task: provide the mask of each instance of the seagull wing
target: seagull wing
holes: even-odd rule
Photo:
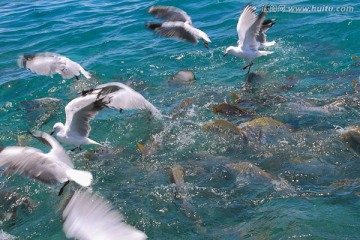
[[[255,12],[256,8],[250,5],[246,5],[243,10],[239,18],[237,26],[238,40],[238,45],[243,47],[246,35],[246,34],[253,24],[254,24],[258,17]]]
[[[83,74],[87,79],[91,78],[91,76],[89,72],[85,71],[83,67],[79,64],[63,56],[61,56],[63,62],[64,60],[65,64],[64,68],[60,69],[60,73],[65,79],[72,78],[75,76],[80,76],[78,75]]]
[[[44,153],[37,149],[29,147],[23,147],[14,146],[10,147],[0,148],[0,167],[8,167],[5,169],[5,173],[10,174],[18,173],[37,180],[46,184],[53,184],[66,182],[68,178],[65,171],[64,165],[53,159],[49,155]]]
[[[266,15],[266,9],[264,8],[262,8],[261,14],[257,15],[254,13],[256,17],[256,20],[246,32],[244,41],[243,42],[243,48],[249,49],[256,50],[259,48],[260,44],[256,39],[256,38],[259,34],[262,24]]]
[[[187,27],[184,22],[176,21],[178,22],[165,22],[161,24],[162,25],[154,29],[154,32],[164,37],[173,38],[177,38],[183,40],[188,41],[194,44],[198,43],[196,30],[193,30],[196,28],[191,27]],[[187,25],[190,26],[192,25]]]
[[[64,220],[63,229],[68,238],[75,238],[80,240],[91,239],[106,239],[129,240],[142,240],[148,238],[144,233],[129,225],[123,222],[123,218],[121,214],[115,211],[112,207],[106,200],[99,196],[85,191],[78,190],[74,194],[65,208],[62,215]]]
[[[190,24],[192,24],[191,17],[184,11],[178,8],[170,6],[153,6],[147,11],[151,14],[152,14],[157,17],[165,20],[166,21],[172,22],[176,21],[187,22]]]
[[[113,82],[111,83],[104,84],[96,87],[96,90],[98,90],[98,98],[103,98],[106,105],[106,107],[118,109],[118,110],[123,109],[137,109],[148,110],[154,115],[159,115],[160,113],[158,109],[154,106],[139,93],[134,90],[130,87],[121,83]]]
[[[259,35],[257,37],[257,41],[259,41],[261,43],[265,43],[266,41],[266,37],[267,35],[265,34],[267,30],[269,30],[275,23],[276,22],[272,19],[266,19],[268,20],[264,20],[260,29]]]
[[[67,104],[65,108],[66,116],[66,120],[65,127],[68,135],[77,135],[83,137],[88,137],[91,129],[89,122],[92,118],[93,119],[98,112],[105,107],[103,99],[97,99],[97,96],[94,94],[87,94],[89,95],[82,96],[74,99]]]
[[[51,147],[52,148],[50,152],[49,151],[49,155],[54,155],[55,158],[61,161],[67,165],[72,168],[74,167],[72,162],[68,155],[60,144],[50,135],[44,132],[37,131],[33,131],[32,133],[31,131],[31,135],[43,143]]]

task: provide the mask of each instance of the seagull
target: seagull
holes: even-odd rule
[[[266,21],[264,25],[264,19],[266,15],[266,7],[264,7],[259,16],[255,12],[256,8],[247,4],[239,18],[237,26],[238,38],[239,36],[238,45],[236,46],[231,46],[226,49],[224,55],[225,57],[228,53],[237,57],[246,59],[250,61],[250,63],[242,69],[249,68],[247,73],[249,74],[251,66],[253,65],[253,60],[257,57],[266,55],[274,53],[271,51],[259,51],[258,49],[262,46],[270,45],[276,42],[266,43],[266,37],[265,33],[273,24]]]
[[[155,23],[151,22],[146,24],[147,27],[152,30],[156,33],[162,36],[170,38],[176,38],[193,43],[195,46],[200,38],[203,42],[205,47],[208,48],[211,41],[206,33],[196,28],[192,25],[192,21],[189,15],[184,11],[178,8],[170,6],[153,6],[147,11],[151,14],[166,21],[162,23]]]
[[[114,210],[110,203],[101,197],[94,193],[90,193],[89,191],[77,190],[71,198],[64,210],[62,216],[64,221],[63,224],[63,230],[67,238],[72,238],[82,240],[95,240],[99,239],[116,240],[143,240],[147,238],[146,234],[132,226],[123,222],[123,218],[121,214]]]
[[[93,144],[100,145],[102,144],[88,138],[91,128],[89,122],[92,119],[104,108],[116,109],[122,112],[123,109],[145,109],[151,112],[155,116],[160,116],[159,110],[148,101],[139,93],[128,86],[124,84],[116,82],[112,82],[97,86],[97,87],[87,90],[81,92],[82,96],[76,98],[69,102],[65,107],[66,119],[65,125],[59,122],[54,125],[51,135],[55,134],[55,137],[61,142],[66,144],[75,146],[74,150],[78,148],[81,150],[81,146],[87,144]]]
[[[71,180],[82,186],[86,187],[91,185],[93,178],[90,172],[79,170],[75,170],[72,162],[67,154],[60,144],[52,137],[46,133],[38,131],[31,132],[31,134],[43,143],[51,147],[51,152],[45,153],[38,149],[30,147],[10,146],[0,148],[0,168],[5,167],[4,173],[11,174],[19,173],[26,176],[37,180],[48,185],[53,185],[59,183],[65,183],[65,185]],[[63,189],[62,187],[59,194],[60,195]]]
[[[87,79],[91,78],[90,73],[86,71],[77,63],[64,56],[54,53],[44,52],[46,53],[40,53],[32,55],[23,55],[19,56],[18,61],[18,66],[25,68],[37,74],[42,75],[53,77],[53,75],[57,73],[61,75],[65,79],[69,79],[75,77],[78,81],[79,79],[78,75],[83,74]]]

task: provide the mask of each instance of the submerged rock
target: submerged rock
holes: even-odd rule
[[[185,177],[184,171],[183,170],[181,166],[177,165],[175,165],[169,169],[170,181],[175,184],[177,185],[181,185],[185,183],[184,177]]]
[[[351,126],[344,129],[339,129],[338,131],[340,134],[343,140],[356,152],[360,154],[360,127],[355,126]]]
[[[226,165],[226,167],[230,168],[236,171],[240,174],[247,177],[251,177],[262,178],[266,179],[271,180],[275,179],[275,177],[261,169],[257,166],[249,162],[239,162],[237,163],[231,163]]]
[[[40,99],[35,99],[33,100],[20,102],[20,104],[25,111],[26,113],[26,118],[29,126],[32,128],[38,129],[39,128],[43,125],[47,123],[54,115],[55,117],[56,112],[59,111],[59,106],[62,100],[61,99],[53,98],[38,98]]]
[[[5,221],[14,220],[16,219],[17,211],[20,209],[29,212],[36,208],[37,204],[33,201],[32,200],[14,192],[8,191],[0,191],[0,221]]]
[[[195,79],[195,75],[193,71],[189,70],[183,70],[178,72],[169,78],[169,82],[171,83],[188,84],[194,81]]]
[[[328,104],[321,106],[316,106],[313,104],[303,100],[299,100],[299,101],[288,103],[288,106],[290,110],[295,111],[295,113],[312,113],[329,114],[337,112],[344,111],[345,110],[343,106],[344,105],[344,101],[340,100],[334,102],[330,104]]]
[[[230,134],[242,137],[244,139],[246,139],[246,136],[243,130],[232,123],[226,120],[219,119],[217,120],[212,121],[214,122],[208,123],[203,125],[202,128],[207,131],[213,131],[222,133],[226,134]]]
[[[238,172],[238,176],[237,181],[245,182],[244,181],[245,179],[249,179],[249,178],[256,181],[262,181],[269,182],[273,187],[275,191],[289,190],[294,191],[294,188],[284,179],[276,177],[269,173],[268,173],[261,169],[257,166],[249,162],[240,162],[236,163],[231,163],[226,165],[226,167],[230,168]]]
[[[291,138],[294,131],[292,127],[279,121],[267,117],[258,118],[250,121],[245,122],[239,125],[240,130],[245,133],[249,140],[258,141],[261,143],[268,143],[289,138]]]
[[[237,106],[225,103],[221,103],[223,104],[214,105],[212,111],[215,113],[229,115],[234,115],[241,116],[248,115],[252,115],[252,114],[244,110]]]

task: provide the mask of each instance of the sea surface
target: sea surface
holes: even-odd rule
[[[108,82],[120,82],[130,85],[158,108],[165,117],[155,120],[147,112],[136,110],[126,111],[104,110],[92,120],[90,137],[106,146],[85,146],[83,150],[69,153],[77,168],[90,171],[94,174],[93,191],[107,199],[117,211],[121,212],[125,222],[145,232],[149,239],[360,239],[360,157],[358,149],[344,140],[341,135],[348,126],[360,126],[359,82],[360,78],[360,20],[360,1],[255,1],[258,12],[265,3],[273,8],[266,17],[276,19],[276,23],[267,33],[269,41],[276,40],[276,45],[268,48],[273,54],[255,59],[249,76],[242,69],[248,62],[230,55],[222,57],[226,47],[237,44],[236,26],[240,12],[247,2],[231,0],[227,1],[118,1],[110,0],[0,1],[0,145],[7,146],[22,144],[48,151],[48,147],[29,137],[25,130],[40,130],[50,133],[55,122],[65,122],[64,106],[83,90]],[[57,194],[61,186],[49,187],[19,175],[10,176],[0,175],[0,229],[20,239],[67,239],[62,229],[61,207],[70,190],[61,198]],[[200,42],[195,46],[187,42],[159,37],[145,28],[145,22],[160,21],[146,12],[152,5],[167,5],[179,7],[191,16],[194,25],[207,33],[212,41],[208,50]],[[84,78],[63,80],[59,74],[52,77],[40,76],[17,66],[18,55],[53,52],[66,56],[82,65],[93,77],[88,80]],[[233,115],[214,113],[213,107],[222,103],[232,104],[244,110],[246,114]],[[189,83],[171,81],[171,76],[181,70],[192,70],[197,78]],[[183,184],[175,185],[170,180],[169,169],[175,166],[181,167],[185,175]],[[219,127],[210,124],[220,119],[242,127],[241,133],[224,124]],[[138,142],[148,148],[148,152],[141,153],[137,146]],[[246,122],[261,118],[251,124]]]

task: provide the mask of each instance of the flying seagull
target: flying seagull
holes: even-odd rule
[[[63,224],[63,229],[67,237],[82,240],[94,240],[98,239],[117,240],[143,240],[147,238],[146,234],[132,226],[125,223],[121,214],[114,210],[110,203],[101,197],[94,193],[90,193],[89,191],[77,190],[71,198],[64,210],[62,216],[64,221]]]
[[[83,74],[87,79],[91,78],[90,73],[84,70],[84,68],[77,63],[64,56],[58,55],[60,54],[45,52],[47,53],[40,53],[32,55],[23,55],[19,56],[18,62],[18,66],[25,68],[37,74],[42,75],[53,77],[53,75],[57,73],[61,75],[65,79],[76,77],[77,81],[79,79],[78,75]]]
[[[93,178],[90,172],[79,170],[75,170],[72,162],[67,154],[60,144],[52,137],[46,133],[38,131],[31,132],[31,134],[43,143],[51,147],[51,152],[45,153],[38,149],[30,147],[11,146],[7,147],[0,147],[0,168],[5,167],[4,173],[9,174],[13,174],[18,173],[37,180],[48,185],[53,185],[59,183],[63,183],[67,184],[70,180],[75,182],[82,186],[87,186],[91,185]]]
[[[271,51],[258,51],[259,48],[267,45],[267,46],[275,44],[275,42],[267,43],[265,34],[266,30],[270,28],[274,24],[266,21],[264,25],[264,19],[266,15],[266,7],[263,7],[261,12],[258,16],[255,12],[256,8],[250,5],[246,5],[242,13],[239,18],[237,26],[237,31],[239,40],[237,46],[231,46],[226,49],[224,56],[230,54],[240,58],[243,58],[249,61],[249,64],[242,69],[249,68],[247,73],[249,73],[254,59],[260,56],[268,55],[274,53]]]
[[[193,43],[195,46],[200,38],[203,42],[205,47],[208,48],[211,41],[206,33],[196,28],[192,25],[192,21],[189,15],[184,11],[178,8],[170,6],[153,6],[147,11],[151,14],[161,19],[165,20],[165,22],[159,23],[155,23],[151,22],[146,24],[147,27],[152,30],[156,33],[164,37],[172,38],[176,38]]]
[[[54,134],[59,141],[66,144],[75,146],[77,148],[81,150],[81,146],[87,144],[95,144],[100,145],[102,144],[88,138],[91,129],[89,121],[95,117],[98,112],[105,108],[118,109],[120,112],[125,109],[142,109],[150,111],[154,116],[160,116],[160,112],[148,101],[139,93],[128,86],[124,84],[116,82],[110,82],[112,83],[103,84],[91,89],[82,91],[82,96],[74,99],[67,104],[65,108],[66,117],[66,121],[65,125],[59,122],[54,125],[51,135]]]

